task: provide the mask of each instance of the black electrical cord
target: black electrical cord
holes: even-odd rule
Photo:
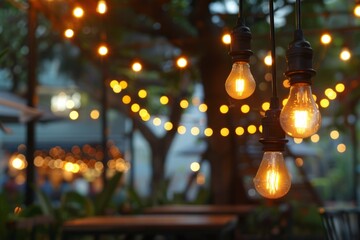
[[[296,0],[296,28],[297,30],[301,30],[301,5],[300,1],[302,0]]]
[[[274,13],[273,0],[269,0],[269,4],[270,22],[270,34],[271,48],[272,68],[272,95],[270,108],[273,109],[279,108],[279,102],[277,94],[277,90],[276,63],[276,55],[275,40],[275,36],[274,17]]]

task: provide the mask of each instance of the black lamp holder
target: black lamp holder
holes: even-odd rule
[[[240,0],[239,3],[239,13],[236,26],[233,29],[231,33],[231,41],[229,54],[232,58],[233,63],[241,61],[249,63],[250,56],[254,53],[251,50],[251,43],[252,35],[249,27],[246,26],[245,23],[243,16],[242,4],[242,0]]]
[[[281,152],[285,150],[285,146],[288,141],[285,137],[285,133],[280,124],[280,113],[281,111],[278,96],[277,98],[276,75],[276,59],[275,44],[274,17],[273,0],[269,0],[270,20],[270,29],[271,51],[271,55],[273,60],[272,65],[272,91],[273,93],[270,104],[270,109],[266,111],[265,115],[262,119],[263,133],[263,137],[259,140],[263,145],[263,151],[279,151]]]

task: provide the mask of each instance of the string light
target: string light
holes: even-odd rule
[[[98,48],[98,54],[102,56],[106,56],[108,53],[108,48],[105,44],[101,44]]]
[[[73,38],[74,36],[74,31],[71,29],[69,28],[64,31],[64,36],[67,38]]]
[[[360,17],[360,1],[356,1],[356,6],[355,4],[354,11],[353,12],[356,17]]]
[[[82,8],[79,6],[78,6],[74,8],[73,11],[73,16],[77,18],[82,18],[84,16],[84,12],[83,8]]]
[[[231,35],[228,33],[226,33],[222,36],[222,40],[223,44],[227,45],[231,44]]]
[[[107,10],[107,5],[105,0],[99,0],[97,6],[96,11],[100,14],[105,14]]]
[[[186,58],[184,57],[179,57],[176,62],[177,66],[180,68],[185,68],[187,66],[188,62]]]
[[[142,64],[139,62],[134,62],[132,65],[132,70],[135,72],[140,72],[142,69]]]
[[[339,55],[341,60],[343,61],[347,61],[350,60],[351,56],[351,55],[350,51],[346,48],[343,48]]]
[[[328,33],[324,33],[323,35],[322,33],[320,40],[322,44],[327,45],[331,43],[332,39],[331,35]]]
[[[264,60],[265,65],[270,66],[272,65],[272,58],[269,52],[265,57]]]

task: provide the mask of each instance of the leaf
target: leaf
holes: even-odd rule
[[[38,188],[35,188],[35,192],[39,203],[41,210],[42,208],[43,214],[55,217],[55,211],[48,196],[42,191]]]

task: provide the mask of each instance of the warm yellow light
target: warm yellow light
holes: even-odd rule
[[[345,85],[343,83],[339,83],[335,86],[335,90],[339,93],[342,93],[345,89]]]
[[[141,98],[146,98],[147,96],[147,91],[143,89],[142,89],[138,91],[138,96]]]
[[[213,134],[213,130],[210,128],[206,128],[204,131],[204,135],[208,137],[212,136]]]
[[[98,49],[98,53],[99,55],[104,56],[108,54],[108,50],[107,46],[103,45],[100,45]]]
[[[64,36],[67,38],[72,38],[74,35],[74,31],[73,30],[69,28],[70,29],[66,29],[64,32]]]
[[[328,87],[325,91],[325,95],[331,100],[332,100],[336,99],[337,95],[337,94],[333,89],[329,88]]]
[[[197,162],[192,162],[190,166],[191,171],[196,172],[200,170],[200,164]]]
[[[121,86],[119,85],[121,84],[118,84],[112,88],[114,93],[120,93],[122,90]]]
[[[119,85],[119,82],[118,81],[114,79],[115,80],[111,80],[109,84],[110,87],[113,88],[118,85]]]
[[[302,83],[298,83],[291,86],[288,100],[286,104],[281,111],[280,118],[280,122],[283,129],[288,135],[293,137],[300,138],[304,138],[309,137],[317,132],[320,127],[321,121],[321,116],[317,106],[313,98],[310,85]]]
[[[221,105],[219,109],[222,114],[226,114],[229,110],[229,107],[226,105]]]
[[[249,134],[255,134],[257,130],[257,129],[255,125],[249,125],[247,129],[247,130]]]
[[[132,65],[132,70],[135,72],[140,72],[142,70],[142,66],[140,62],[134,62]]]
[[[169,100],[170,99],[166,96],[161,96],[159,100],[162,105],[164,105],[168,104]]]
[[[153,124],[156,126],[159,126],[161,123],[161,119],[157,117],[156,116],[153,120]]]
[[[184,109],[188,108],[189,104],[187,100],[184,99],[180,101],[180,107]]]
[[[270,66],[272,65],[272,58],[270,54],[269,54],[265,56],[264,61],[265,65]]]
[[[177,132],[180,134],[185,134],[186,132],[186,127],[181,125],[179,126],[178,127]]]
[[[230,133],[228,128],[222,128],[220,131],[221,136],[225,137],[229,135],[229,133]]]
[[[91,119],[95,120],[99,118],[100,117],[100,113],[99,110],[95,109],[91,111],[90,114]]]
[[[341,51],[340,55],[340,59],[344,61],[348,61],[351,57],[351,55],[350,51],[346,48],[345,48]]]
[[[185,68],[187,66],[188,62],[186,58],[184,57],[179,57],[176,62],[177,66],[180,68]]]
[[[285,106],[288,100],[286,97],[284,100],[283,98],[282,105]]]
[[[346,150],[346,145],[342,143],[340,144],[338,144],[337,149],[338,152],[340,153],[344,153]]]
[[[105,0],[99,0],[97,6],[96,11],[101,14],[105,14],[107,10],[107,5]]]
[[[322,44],[327,45],[331,43],[332,39],[331,35],[327,33],[323,33],[325,34],[322,34],[320,40]]]
[[[129,86],[128,85],[127,81],[123,80],[119,82],[119,84],[122,89],[125,89]]]
[[[231,35],[228,33],[224,34],[223,34],[222,38],[222,42],[227,45],[231,44]]]
[[[199,135],[200,131],[201,130],[197,127],[192,127],[190,131],[192,135],[196,136]]]
[[[143,122],[144,120],[145,122],[150,120],[151,116],[150,114],[146,114],[148,115],[144,115],[142,118]]]
[[[263,131],[263,126],[261,124],[258,129],[261,134]]]
[[[22,154],[18,154],[18,155],[14,157],[11,161],[11,166],[15,169],[19,170],[23,170],[26,167],[27,163],[25,159],[25,156]]]
[[[334,130],[330,132],[330,137],[334,140],[338,139],[340,135],[338,131],[336,130]]]
[[[205,103],[201,103],[203,104],[200,104],[198,108],[200,112],[206,112],[208,108],[206,104]]]
[[[128,95],[124,95],[122,98],[122,102],[125,104],[129,104],[131,101],[131,97]]]
[[[322,99],[320,102],[320,106],[323,108],[327,108],[330,104],[330,103],[328,99]]]
[[[320,138],[321,137],[317,134],[313,134],[315,135],[312,135],[310,139],[311,139],[311,141],[315,143],[319,142]]]
[[[302,138],[293,138],[294,142],[294,143],[299,144],[300,144],[304,141],[303,140]]]
[[[356,17],[360,17],[360,4],[359,3],[355,5],[354,10],[354,14]]]
[[[302,167],[304,163],[303,159],[298,157],[298,158],[295,159],[295,163],[298,167]]]
[[[77,6],[79,7],[75,7],[73,10],[73,14],[76,18],[80,18],[83,17],[84,13],[84,11],[81,7]]]
[[[287,79],[286,78],[283,82],[284,89],[285,88],[290,88],[291,84],[290,86],[290,81]]]
[[[245,131],[244,128],[239,126],[239,128],[238,126],[235,130],[235,133],[239,136],[243,135]]]
[[[196,177],[196,183],[199,185],[204,185],[206,181],[205,175],[201,173],[198,173]]]
[[[136,113],[137,112],[141,109],[140,108],[139,104],[135,103],[131,105],[131,111]]]
[[[172,130],[173,126],[174,125],[170,122],[165,122],[164,125],[164,129],[168,131]]]
[[[252,95],[255,90],[256,86],[256,85],[255,81],[250,71],[250,66],[248,63],[244,62],[236,62],[232,64],[232,69],[225,83],[225,89],[229,96],[235,99],[243,99],[247,98]]]
[[[245,104],[241,106],[241,112],[244,113],[248,113],[250,110],[250,106],[246,104]]]
[[[274,199],[282,197],[288,192],[291,186],[291,179],[285,164],[283,156],[281,152],[264,152],[263,158],[256,175],[253,181],[256,189],[259,194],[266,198]]]
[[[262,105],[262,109],[265,111],[269,110],[270,106],[270,103],[268,102],[264,102]]]
[[[79,113],[76,111],[74,110],[69,113],[69,118],[72,120],[77,120],[79,117]]]
[[[142,118],[150,114],[148,112],[146,109],[142,109],[140,110],[139,111],[139,116]]]

